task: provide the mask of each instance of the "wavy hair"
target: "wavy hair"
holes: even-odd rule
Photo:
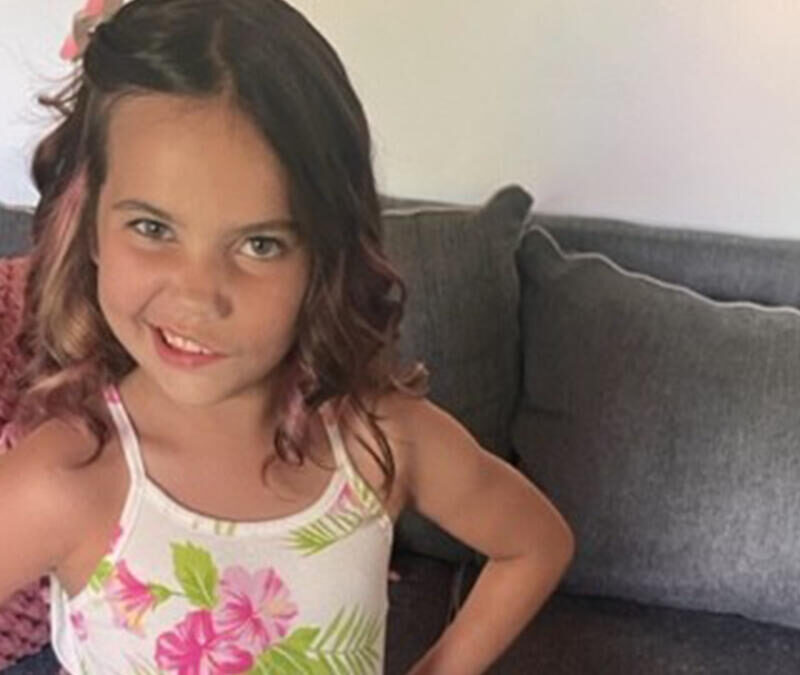
[[[106,136],[115,104],[124,97],[156,93],[205,98],[224,96],[253,122],[275,150],[289,176],[290,207],[301,237],[308,243],[312,261],[311,278],[298,321],[297,340],[287,356],[292,376],[283,393],[282,413],[274,440],[279,458],[303,463],[310,415],[327,401],[347,402],[365,424],[377,447],[358,437],[382,469],[387,492],[395,477],[394,460],[370,397],[395,390],[419,396],[427,388],[427,373],[420,363],[401,365],[394,348],[406,298],[405,287],[382,251],[380,209],[372,167],[370,134],[364,111],[334,50],[301,14],[280,0],[134,0],[95,30],[75,74],[63,89],[39,102],[59,112],[59,124],[37,145],[31,173],[41,196],[33,217],[33,246],[25,300],[26,314],[18,342],[28,362],[19,382],[22,393],[15,415],[16,436],[24,435],[46,419],[57,415],[95,436],[98,456],[110,431],[86,401],[105,384],[118,381],[137,365],[109,329],[97,299],[97,272],[91,257],[96,245],[95,220],[99,193],[106,176]]]

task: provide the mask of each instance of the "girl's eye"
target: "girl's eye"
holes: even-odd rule
[[[282,240],[271,236],[263,235],[248,237],[246,243],[256,254],[248,256],[257,259],[265,260],[273,258],[281,254],[286,250],[287,246]],[[147,238],[160,240],[164,231],[169,230],[169,227],[157,221],[141,219],[129,223],[129,227],[131,227]]]
[[[253,257],[260,259],[270,259],[279,255],[284,252],[286,246],[282,240],[273,237],[261,235],[247,238],[247,244],[257,253]]]
[[[162,224],[156,221],[142,219],[131,222],[129,226],[134,228],[138,232],[149,238],[161,238],[158,234],[163,230],[168,228]],[[142,225],[145,227],[138,227]]]

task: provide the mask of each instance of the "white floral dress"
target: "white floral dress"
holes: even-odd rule
[[[351,463],[336,424],[326,415],[326,429],[338,464],[324,493],[310,507],[289,516],[260,522],[224,521],[193,512],[173,499],[145,474],[137,437],[116,387],[107,388],[104,395],[116,425],[131,478],[130,487],[114,537],[86,587],[71,599],[51,574],[51,624],[53,648],[62,666],[73,675],[134,675],[379,674],[383,672],[385,626],[388,607],[387,582],[393,522]]]

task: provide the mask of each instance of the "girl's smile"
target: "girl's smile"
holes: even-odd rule
[[[224,358],[224,355],[211,352],[201,351],[193,348],[189,349],[179,343],[173,342],[171,337],[167,337],[164,331],[160,329],[153,328],[153,338],[156,349],[165,362],[174,366],[186,368],[193,368],[205,366],[219,361]]]
[[[198,340],[183,331],[172,329],[160,324],[150,325],[168,345],[183,351],[196,352],[221,356],[225,355],[221,349],[214,348],[210,343],[205,340]]]

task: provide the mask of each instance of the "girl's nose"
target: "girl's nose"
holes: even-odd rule
[[[175,268],[173,289],[174,289],[175,312],[181,312],[187,321],[192,317],[196,320],[204,318],[213,319],[225,318],[231,313],[232,307],[229,291],[227,287],[227,275],[221,264],[216,264],[212,262],[184,262]]]

